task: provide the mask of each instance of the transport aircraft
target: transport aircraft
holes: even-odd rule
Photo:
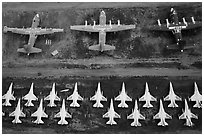
[[[17,107],[16,108],[13,112],[9,114],[9,116],[13,116],[16,118],[11,122],[13,123],[17,123],[15,124],[19,123],[23,123],[22,122],[19,118],[19,117],[23,117],[27,116],[23,113],[21,108],[20,107],[20,99],[19,97]]]
[[[96,91],[94,96],[90,98],[90,101],[96,101],[96,103],[92,106],[98,108],[103,108],[103,104],[102,106],[101,101],[107,101],[107,99],[103,96],[103,92],[101,91],[100,82],[99,82],[97,87],[97,91]]]
[[[39,106],[37,110],[37,111],[32,114],[31,113],[31,117],[37,117],[37,119],[32,123],[40,124],[44,124],[44,123],[41,118],[44,117],[44,118],[48,118],[48,115],[44,112],[43,107],[43,99],[41,99]]]
[[[58,123],[58,124],[63,125],[68,124],[68,123],[65,118],[72,118],[72,115],[71,115],[66,111],[65,106],[65,99],[63,99],[62,103],[62,107],[60,108],[60,112],[59,112],[53,117],[56,118],[61,118],[59,122]]]
[[[7,92],[7,93],[2,96],[2,99],[5,99],[5,102],[1,105],[6,106],[11,106],[10,100],[16,100],[16,99],[13,94],[15,93],[13,92],[12,91],[13,83],[11,83]]]
[[[2,31],[6,32],[10,31],[11,32],[24,35],[29,35],[29,39],[27,44],[22,47],[24,48],[20,48],[16,51],[18,52],[25,53],[28,55],[30,55],[32,53],[38,53],[42,52],[42,50],[38,48],[34,47],[35,42],[39,34],[40,35],[51,34],[57,32],[63,32],[63,29],[49,28],[44,28],[38,27],[39,25],[40,19],[39,14],[36,14],[33,19],[32,24],[33,25],[29,28],[9,28],[11,27],[4,26],[4,30]]]
[[[148,108],[153,107],[153,105],[149,102],[152,101],[157,101],[157,99],[150,94],[147,82],[146,81],[145,88],[145,93],[140,99],[139,97],[139,101],[145,101],[146,103],[142,106]]]
[[[103,115],[103,118],[109,118],[109,121],[105,123],[107,124],[114,125],[118,124],[114,121],[114,118],[121,118],[119,114],[114,111],[113,101],[111,98],[110,107],[108,110],[108,112]]]
[[[130,115],[126,117],[128,118],[126,119],[134,119],[134,120],[131,124],[131,126],[136,126],[134,127],[141,126],[141,122],[140,124],[139,119],[141,120],[145,120],[145,117],[141,114],[139,109],[138,108],[137,100],[135,100],[135,105],[134,109]]]
[[[99,44],[95,45],[89,46],[89,50],[93,50],[102,52],[104,51],[115,50],[115,46],[109,45],[106,44],[106,32],[113,32],[125,30],[134,29],[135,27],[135,25],[122,25],[120,24],[120,20],[118,20],[118,24],[111,24],[111,19],[108,26],[108,24],[106,24],[106,15],[104,11],[102,10],[100,14],[99,22],[99,26],[98,24],[97,26],[95,20],[93,26],[87,24],[87,21],[85,21],[85,25],[78,25],[70,26],[70,29],[75,30],[90,32],[99,32]]]
[[[160,107],[159,112],[152,118],[155,119],[160,119],[160,122],[156,125],[161,126],[168,126],[168,123],[164,120],[167,119],[172,119],[172,117],[168,114],[165,112],[162,101],[160,98]]]
[[[169,103],[168,107],[174,107],[172,108],[177,107],[178,107],[178,106],[175,101],[182,101],[182,99],[174,93],[173,87],[171,81],[170,84],[169,93],[164,99],[164,101],[170,101],[170,105]]]
[[[29,94],[27,94],[21,99],[26,100],[27,100],[27,103],[25,103],[25,106],[34,106],[34,103],[33,105],[32,100],[36,101],[37,100],[39,99],[34,95],[33,90],[33,85],[34,85],[32,82],[30,89],[31,90],[27,93]]]
[[[70,107],[80,107],[80,106],[77,102],[78,100],[81,101],[84,99],[79,95],[77,87],[77,83],[76,81],[74,89],[73,94],[68,97],[67,100],[72,100],[72,104],[71,102]]]
[[[186,119],[186,123],[183,125],[188,126],[193,126],[194,124],[193,122],[192,124],[191,118],[199,119],[198,118],[198,116],[197,116],[191,112],[190,107],[189,109],[187,101],[185,98],[185,109],[182,115],[179,116],[179,120],[182,119]]]
[[[202,26],[202,22],[200,21],[196,21],[195,22],[194,17],[191,17],[192,22],[187,22],[184,17],[182,18],[183,22],[179,22],[178,15],[177,16],[177,11],[173,8],[171,8],[170,13],[170,23],[168,19],[166,19],[166,24],[161,24],[160,20],[159,19],[157,20],[158,24],[150,27],[151,30],[162,31],[168,31],[172,32],[175,37],[176,41],[176,43],[175,45],[171,45],[167,46],[167,49],[173,49],[180,50],[182,52],[186,49],[194,48],[194,46],[185,46],[185,42],[182,37],[182,30],[187,30],[197,28]]]
[[[47,97],[46,96],[44,100],[49,100],[50,102],[47,106],[51,107],[55,107],[57,105],[53,102],[56,100],[56,101],[60,101],[60,99],[57,95],[57,93],[55,93],[55,83],[53,83],[52,89],[49,95]]]
[[[197,103],[192,107],[202,108],[202,96],[199,92],[198,87],[195,81],[194,83],[194,93],[190,98],[189,100],[191,101],[195,101]]]
[[[125,84],[123,81],[122,88],[122,89],[120,93],[114,100],[117,101],[121,101],[121,102],[118,106],[118,107],[127,108],[128,108],[128,105],[124,102],[128,101],[132,101],[132,100],[127,94],[125,91]]]

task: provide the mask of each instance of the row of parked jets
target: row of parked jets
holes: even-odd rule
[[[135,120],[131,124],[131,126],[141,126],[140,119],[145,121],[145,118],[140,112],[138,108],[137,100],[136,98],[134,109],[131,114],[126,118]],[[161,119],[157,126],[166,126],[169,124],[164,119],[173,119],[170,115],[165,112],[163,105],[162,99],[160,99],[160,105],[159,112],[152,119]],[[193,126],[191,119],[192,118],[198,119],[198,116],[192,113],[189,107],[186,98],[185,101],[185,108],[183,114],[178,119],[186,119],[186,123],[183,125],[189,126]],[[97,101],[93,106],[95,108],[103,108],[101,101],[107,101],[107,98],[103,97],[103,93],[101,90],[100,83],[99,81],[97,89],[94,96],[90,98],[90,101]],[[125,90],[125,84],[123,81],[121,93],[114,99],[116,101],[120,101],[118,107],[125,108],[129,108],[125,101],[133,101],[127,94]],[[175,94],[171,81],[170,86],[169,93],[164,99],[164,101],[170,101],[170,104],[167,106],[173,108],[178,107],[175,101],[182,101],[181,97]],[[65,106],[65,99],[62,99],[62,106],[59,112],[53,117],[62,119],[57,123],[63,125],[68,123],[65,118],[72,118],[72,115],[67,112]],[[37,124],[42,124],[44,123],[41,118],[48,118],[48,116],[45,112],[43,108],[43,99],[41,99],[37,111],[32,114],[31,113],[31,117],[37,117],[37,119],[33,122]],[[108,110],[108,112],[103,115],[103,118],[110,118],[106,124],[111,124],[109,125],[117,124],[113,118],[120,118],[119,114],[115,112],[113,104],[113,99],[110,99],[110,107]],[[138,100],[147,102],[142,106],[148,108],[154,107],[149,101],[158,101],[155,97],[151,95],[148,87],[148,83],[146,82],[144,95]],[[76,81],[74,88],[73,94],[68,97],[67,100],[71,100],[72,102],[69,107],[81,107],[77,101],[82,101],[84,98],[79,95],[77,87],[77,83]],[[189,99],[190,101],[194,101],[197,103],[192,107],[198,108],[202,108],[202,96],[199,92],[196,82],[194,82],[194,93]],[[19,97],[17,106],[13,112],[8,115],[16,117],[11,123],[22,123],[22,121],[18,118],[27,116],[23,112],[20,106],[21,100]],[[51,107],[56,107],[55,101],[60,101],[61,99],[57,96],[57,92],[55,90],[55,83],[53,83],[52,89],[50,93],[44,100],[48,100],[51,102],[46,106]],[[29,93],[21,98],[28,101],[24,105],[28,107],[35,105],[31,102],[39,99],[34,95],[33,88],[34,84],[32,82]],[[3,95],[2,99],[6,99],[2,106],[11,106],[10,100],[17,100],[14,96],[14,92],[12,90],[13,83],[11,83],[7,93]],[[66,89],[59,92],[65,92],[70,89]],[[6,114],[2,112],[3,116]]]
[[[99,43],[96,45],[89,46],[89,50],[99,51],[101,52],[106,51],[115,50],[115,46],[109,45],[106,44],[106,32],[114,32],[118,31],[134,29],[136,25],[122,25],[120,24],[120,20],[118,20],[118,24],[112,24],[110,19],[109,24],[106,24],[106,15],[104,11],[102,10],[100,14],[99,20],[99,24],[97,26],[95,20],[93,25],[88,25],[87,21],[85,21],[85,25],[78,25],[70,26],[71,31],[72,30],[85,31],[90,33],[93,32],[98,32],[99,34]],[[151,30],[160,31],[169,31],[173,33],[175,37],[177,46],[167,46],[167,48],[172,49],[179,49],[182,53],[185,48],[185,47],[181,45],[182,37],[181,30],[186,30],[193,29],[199,27],[203,26],[202,25],[201,21],[196,21],[195,22],[194,17],[191,17],[192,22],[187,22],[183,17],[183,22],[179,22],[177,13],[175,9],[171,8],[170,12],[170,16],[171,20],[166,19],[166,24],[161,24],[160,20],[158,20],[158,25],[154,25],[150,28]],[[12,28],[5,26],[4,27],[4,32],[8,32],[8,31],[19,34],[28,35],[29,35],[29,40],[27,44],[22,47],[24,48],[20,48],[16,51],[19,52],[24,53],[28,55],[32,53],[39,53],[43,51],[39,48],[33,47],[38,36],[39,35],[41,35],[50,34],[58,32],[63,32],[64,30],[65,29],[51,28],[44,28],[38,27],[39,25],[40,19],[39,14],[36,14],[33,20],[31,28]]]

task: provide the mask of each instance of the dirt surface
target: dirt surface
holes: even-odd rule
[[[12,118],[7,116],[15,109],[17,101],[12,102],[13,107],[1,107],[6,114],[2,119],[2,132],[11,134],[16,133],[31,134],[42,133],[46,134],[55,133],[147,133],[151,134],[158,133],[168,134],[175,133],[185,133],[189,134],[202,133],[202,109],[197,109],[192,107],[195,102],[188,102],[191,109],[199,118],[198,120],[193,119],[194,127],[188,127],[184,126],[185,121],[177,119],[182,113],[184,106],[184,101],[178,102],[179,108],[167,108],[168,102],[164,102],[165,111],[171,115],[174,119],[166,121],[169,123],[169,127],[157,127],[158,120],[152,120],[153,116],[158,112],[159,101],[151,103],[155,106],[149,109],[143,108],[143,102],[139,102],[139,106],[141,113],[145,116],[146,120],[141,122],[143,126],[135,128],[130,126],[131,121],[126,119],[126,116],[130,114],[134,106],[134,102],[128,102],[129,108],[125,109],[117,108],[118,102],[114,102],[115,110],[121,115],[121,119],[116,119],[117,125],[113,126],[106,125],[107,119],[103,119],[102,115],[107,112],[111,98],[116,97],[119,93],[122,82],[126,82],[126,91],[134,100],[140,98],[144,92],[144,88],[145,82],[148,82],[151,94],[159,100],[168,94],[169,86],[169,82],[172,82],[176,93],[184,99],[186,99],[193,94],[193,83],[197,82],[200,93],[202,86],[202,33],[201,28],[194,30],[183,32],[183,38],[191,45],[196,45],[195,49],[184,53],[176,52],[166,52],[163,47],[176,42],[171,33],[160,33],[149,31],[148,26],[155,24],[157,19],[160,18],[163,24],[168,15],[171,7],[175,7],[179,14],[180,20],[184,15],[187,21],[190,21],[190,16],[194,16],[196,20],[202,20],[202,3],[97,3],[56,3],[2,3],[2,26],[17,27],[30,27],[33,16],[37,13],[40,14],[40,26],[47,27],[63,28],[65,33],[43,36],[39,36],[36,41],[35,47],[41,48],[43,53],[27,56],[16,52],[17,48],[22,47],[27,41],[29,37],[10,33],[2,33],[2,95],[6,92],[11,82],[14,82],[14,95],[19,99],[27,93],[32,82],[34,82],[34,92],[40,99],[48,95],[54,82],[56,83],[56,90],[61,98],[67,98],[73,91],[74,83],[78,81],[79,94],[86,99],[80,103],[80,108],[70,108],[70,101],[66,101],[66,107],[74,118],[66,120],[70,123],[64,126],[57,125],[58,119],[53,118],[61,106],[61,102],[56,102],[57,107],[53,108],[47,107],[48,101],[44,104],[46,112],[50,118],[42,120],[46,123],[42,125],[35,125],[31,122],[36,119],[29,116],[38,108],[39,102],[34,102],[35,106],[31,108],[27,108],[23,105],[25,101],[22,102],[23,110],[27,117],[21,119],[23,124],[11,124]],[[116,51],[99,54],[98,52],[88,51],[87,47],[98,42],[98,34],[73,31],[69,29],[69,25],[82,24],[87,20],[89,24],[93,24],[93,19],[98,23],[99,14],[102,9],[106,11],[107,20],[111,20],[115,24],[119,18],[122,24],[136,24],[135,30],[107,34],[107,43],[116,46]],[[92,107],[93,103],[88,100],[94,94],[98,82],[101,82],[101,86],[105,96],[108,98],[108,102],[104,102],[104,108],[98,109]],[[45,45],[45,39],[52,39],[52,45]],[[59,50],[59,54],[52,57],[50,53],[55,50]],[[66,88],[70,91],[63,93],[59,91]]]

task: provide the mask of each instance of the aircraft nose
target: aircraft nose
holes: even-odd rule
[[[37,15],[35,16],[39,18],[39,14],[35,14]]]
[[[105,13],[105,11],[103,9],[101,12],[101,15],[104,15]]]

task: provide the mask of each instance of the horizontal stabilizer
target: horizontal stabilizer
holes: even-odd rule
[[[99,51],[103,52],[104,51],[115,50],[115,46],[107,45],[108,44],[102,45],[99,44],[95,45],[89,46],[89,50]]]
[[[30,53],[28,54],[33,53],[38,53],[42,52],[42,49],[37,48],[33,47],[29,50],[29,52],[24,49],[25,48],[20,48],[16,51],[18,52],[25,53]]]

